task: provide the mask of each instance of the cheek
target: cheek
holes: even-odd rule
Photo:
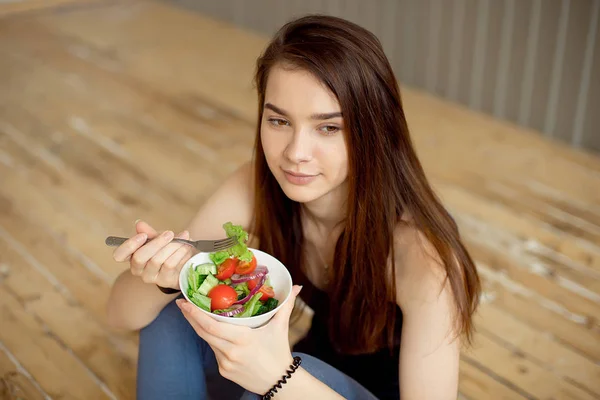
[[[348,174],[348,159],[345,145],[339,143],[335,145],[325,146],[318,149],[318,158],[320,161],[321,166],[323,166],[332,181],[339,183],[345,180]]]
[[[348,159],[346,154],[345,152],[343,153],[339,153],[338,159],[337,160],[339,171],[338,178],[340,181],[344,181],[347,177],[348,173]]]

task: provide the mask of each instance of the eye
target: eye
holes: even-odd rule
[[[327,125],[320,128],[318,129],[322,132],[327,135],[330,135],[334,134],[340,130],[341,129],[337,126],[333,125]]]
[[[277,127],[289,126],[289,122],[283,119],[279,118],[269,118],[268,121],[272,126]]]

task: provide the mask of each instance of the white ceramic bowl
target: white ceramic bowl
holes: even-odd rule
[[[267,313],[256,316],[242,318],[226,317],[207,312],[194,304],[188,297],[188,279],[190,268],[194,265],[212,262],[209,257],[209,253],[199,253],[194,256],[182,267],[179,277],[179,285],[185,298],[196,307],[213,318],[219,321],[237,325],[247,326],[253,328],[259,327],[267,323],[289,299],[292,288],[292,279],[286,267],[278,260],[274,257],[257,249],[249,248],[254,254],[257,260],[257,265],[265,265],[269,271],[270,282],[275,292],[275,297],[279,302],[276,308]]]

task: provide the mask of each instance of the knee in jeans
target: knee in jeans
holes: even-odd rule
[[[143,329],[159,325],[163,325],[172,326],[176,324],[187,323],[181,311],[174,300],[167,304],[160,312],[154,320]]]
[[[322,363],[322,361],[308,354],[299,352],[294,352],[293,351],[292,356],[297,356],[301,357],[302,361],[302,362],[301,366],[310,368],[310,366],[314,366],[318,363]]]

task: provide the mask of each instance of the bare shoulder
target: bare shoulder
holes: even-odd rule
[[[422,231],[415,226],[410,219],[404,219],[397,224],[394,234],[395,276],[397,290],[397,301],[404,312],[436,302],[448,296],[449,287],[447,284],[445,267],[441,258],[435,247]]]
[[[199,239],[221,237],[223,233],[222,225],[226,222],[230,221],[237,225],[242,225],[247,231],[251,223],[254,203],[254,173],[253,163],[249,161],[243,164],[222,182],[206,199],[188,225],[188,229],[192,238],[197,240]]]

